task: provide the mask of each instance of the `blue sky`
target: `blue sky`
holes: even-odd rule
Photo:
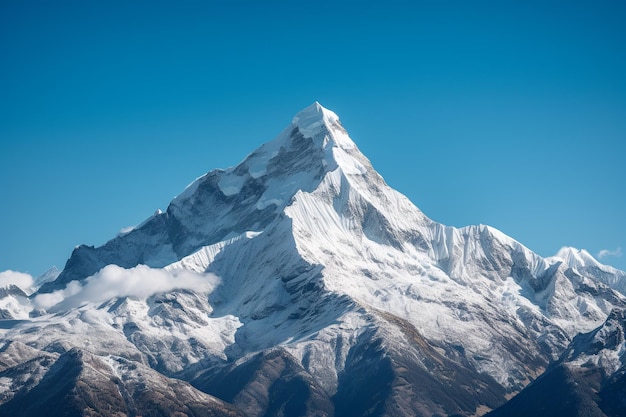
[[[0,268],[40,274],[53,264],[61,268],[76,244],[99,245],[162,208],[190,182],[210,169],[235,165],[259,145],[274,138],[289,122],[294,114],[316,100],[337,113],[353,139],[391,186],[403,192],[433,220],[456,226],[481,223],[493,225],[545,257],[554,254],[563,245],[585,248],[596,256],[602,249],[617,253],[604,256],[602,261],[626,270],[626,221],[625,214],[626,68],[626,7],[622,1],[431,1],[368,3],[356,2],[189,2],[140,1],[132,2],[54,2],[6,0],[0,4]]]

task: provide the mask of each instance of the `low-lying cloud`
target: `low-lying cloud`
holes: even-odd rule
[[[613,250],[605,249],[600,250],[597,255],[598,259],[602,259],[608,257],[620,257],[622,256],[622,252],[621,247],[617,247],[617,248]]]
[[[28,292],[34,284],[34,280],[32,276],[26,273],[11,270],[7,270],[0,273],[0,287],[6,287],[11,285],[15,285],[24,291]]]
[[[48,294],[37,295],[34,299],[35,306],[46,310],[59,311],[70,309],[88,303],[101,303],[116,298],[127,297],[146,298],[154,294],[184,289],[192,290],[200,292],[211,292],[219,283],[219,278],[212,274],[203,274],[185,270],[173,270],[155,269],[142,265],[127,269],[114,265],[108,265],[94,275],[84,280],[82,284],[76,281],[71,282],[62,290],[58,290]]]

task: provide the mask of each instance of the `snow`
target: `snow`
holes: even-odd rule
[[[184,200],[194,195],[196,192],[200,183],[205,179],[206,175],[206,174],[205,174],[197,178],[196,179],[186,186],[182,193],[181,193],[174,198],[174,201],[179,200]]]
[[[297,126],[302,134],[306,137],[313,138],[320,130],[324,125],[330,121],[338,121],[337,115],[321,106],[317,101],[300,112],[293,118],[292,124]]]
[[[367,173],[367,168],[361,163],[357,160],[349,156],[343,149],[339,148],[333,148],[333,156],[337,163],[341,167],[345,174],[350,175],[363,175]]]
[[[33,308],[28,299],[24,297],[14,296],[7,296],[0,299],[0,310],[3,310],[7,312],[11,315],[13,319],[18,320],[29,320],[29,315]]]
[[[245,176],[241,176],[234,174],[230,169],[226,174],[222,176],[218,183],[220,189],[224,195],[229,196],[237,194],[241,189],[246,180]]]
[[[279,207],[283,204],[283,200],[274,198],[269,198],[271,199],[265,199],[259,200],[259,201],[256,206],[258,210],[263,210],[268,207],[272,205]]]
[[[555,258],[559,258],[572,268],[583,270],[594,267],[611,274],[615,274],[624,271],[620,271],[610,266],[602,264],[591,255],[587,250],[570,247],[562,247],[555,256]]]
[[[35,277],[35,282],[33,286],[33,291],[35,291],[41,287],[44,284],[55,280],[61,272],[56,266],[52,266],[52,267],[42,274],[36,278]]]
[[[340,148],[333,148],[332,157],[339,168],[327,173],[317,188],[310,192],[298,191],[285,212],[292,220],[298,251],[308,263],[324,265],[324,284],[328,291],[345,295],[362,305],[389,312],[407,320],[430,340],[464,346],[468,356],[487,358],[473,363],[478,369],[488,373],[506,386],[511,374],[523,373],[525,364],[515,358],[515,352],[499,349],[501,334],[517,334],[520,328],[526,329],[528,338],[558,340],[548,334],[548,328],[535,330],[536,323],[550,322],[564,330],[570,337],[581,331],[589,331],[602,323],[608,313],[605,302],[587,294],[575,295],[575,290],[564,275],[559,275],[552,294],[535,294],[532,282],[486,270],[483,259],[491,259],[494,250],[506,251],[500,269],[519,261],[529,271],[529,278],[543,276],[557,263],[553,260],[545,260],[495,228],[483,225],[457,229],[430,222],[404,197],[368,176],[365,184],[358,179],[369,171],[358,158]],[[395,246],[392,240],[415,234],[430,237],[427,251],[410,245]],[[308,108],[305,117],[295,120],[311,136],[308,125],[319,129],[320,113],[317,107]],[[379,213],[379,224],[367,224],[366,204]],[[494,329],[484,323],[484,317],[490,317],[501,327]],[[451,268],[447,274],[438,262],[445,262]],[[388,235],[377,233],[379,227],[388,231]]]
[[[626,295],[626,272],[619,270],[607,265],[602,264],[593,257],[587,250],[570,247],[562,247],[554,257],[548,259],[553,262],[564,262],[567,266],[583,276],[592,276],[596,279],[614,289],[624,295]]]
[[[583,367],[585,368],[591,365],[603,370],[607,376],[612,375],[620,370],[624,365],[624,360],[626,357],[626,341],[624,337],[624,329],[623,327],[625,323],[610,317],[604,324],[595,331],[592,339],[587,342],[589,346],[580,346],[569,353],[575,357],[566,358],[567,362],[570,366]],[[618,312],[617,316],[621,316]]]
[[[137,226],[129,226],[123,228],[118,232],[118,236],[122,236],[127,234],[133,231]]]
[[[262,210],[271,205],[274,205],[280,208],[290,201],[293,195],[303,188],[309,188],[311,183],[312,183],[311,174],[307,172],[299,172],[292,175],[287,179],[269,179],[266,184],[267,188],[257,202],[256,207],[258,210]]]
[[[201,273],[206,271],[208,267],[219,253],[226,247],[242,239],[252,239],[261,234],[262,232],[247,231],[245,233],[233,236],[214,244],[202,247],[194,253],[183,258],[179,261],[166,266],[164,269],[169,271],[181,269]]]
[[[404,196],[389,187],[361,153],[341,125],[336,114],[315,103],[294,116],[292,124],[275,138],[247,156],[238,166],[199,177],[173,200],[170,214],[184,225],[184,243],[193,249],[179,256],[171,243],[163,244],[146,236],[145,246],[160,245],[145,261],[163,268],[107,266],[96,274],[56,292],[38,295],[31,301],[10,296],[0,299],[0,308],[28,321],[4,332],[3,340],[18,340],[34,348],[51,351],[61,346],[85,347],[96,353],[164,367],[164,372],[177,373],[200,361],[233,361],[279,345],[303,363],[326,391],[334,393],[348,353],[365,330],[383,331],[387,343],[398,346],[409,343],[403,333],[384,323],[380,311],[407,321],[426,340],[439,347],[461,346],[469,363],[510,389],[517,388],[529,370],[522,356],[540,362],[556,358],[578,332],[592,330],[604,322],[613,306],[626,300],[606,287],[618,288],[621,272],[601,266],[587,252],[566,248],[553,258],[541,257],[495,228],[483,225],[454,228],[431,221]],[[227,198],[211,199],[198,193],[200,183],[211,180]],[[206,211],[223,201],[235,201],[231,211],[208,215],[191,210],[201,203]],[[308,141],[293,160],[288,158],[296,127]],[[596,360],[614,364],[617,353],[606,353]],[[35,307],[45,309],[40,317],[28,318]],[[266,224],[256,219],[259,215],[267,215]],[[245,186],[250,180],[257,188]]]
[[[571,247],[562,247],[558,252],[556,256],[564,260],[569,266],[574,268],[581,267],[585,267],[585,264],[591,262],[597,263],[589,253],[585,249],[581,250]]]
[[[285,147],[289,141],[290,129],[288,128],[283,131],[273,140],[264,144],[255,151],[246,157],[242,163],[247,167],[248,173],[252,178],[259,178],[267,173],[267,164],[280,153],[281,148]]]
[[[319,140],[319,145],[324,148],[335,144],[345,150],[351,150],[357,148],[352,140],[347,134],[341,125],[339,118],[334,112],[323,107],[317,101],[300,112],[293,118],[292,125],[297,126],[300,132],[306,137]],[[325,136],[320,136],[320,132],[325,132],[321,129],[326,127],[326,131],[330,132],[330,137]]]

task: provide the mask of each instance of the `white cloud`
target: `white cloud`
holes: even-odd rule
[[[597,255],[598,259],[602,259],[606,257],[620,257],[622,256],[622,252],[621,247],[617,247],[615,250],[603,249],[599,251]]]
[[[219,278],[211,274],[202,274],[186,270],[171,270],[155,269],[142,265],[129,269],[122,268],[115,265],[108,265],[94,275],[84,280],[83,284],[76,281],[70,282],[65,289],[55,291],[49,294],[40,294],[35,297],[34,302],[38,308],[58,310],[64,310],[76,307],[86,303],[101,303],[115,298],[128,297],[146,298],[152,295],[177,289],[188,289],[201,292],[211,292],[219,282]]]
[[[0,273],[0,287],[5,287],[11,285],[15,285],[27,293],[35,282],[32,276],[26,273],[19,272],[11,270],[7,270]]]

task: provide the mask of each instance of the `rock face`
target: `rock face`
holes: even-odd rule
[[[553,364],[548,370],[513,399],[493,412],[488,416],[524,416],[531,415],[554,416],[573,415],[607,417],[626,416],[626,340],[624,336],[626,327],[626,311],[615,309],[609,316],[603,325],[589,333],[577,335],[559,360]]]
[[[127,361],[120,358],[115,359],[98,357],[76,348],[72,349],[58,356],[44,355],[30,359],[36,361],[39,370],[48,368],[31,389],[17,391],[14,396],[0,406],[0,414],[18,416],[134,416],[138,415],[151,416],[171,416],[175,415],[198,416],[244,416],[241,412],[217,399],[194,389],[188,383],[170,379],[149,368],[135,362]],[[4,379],[15,373],[15,368],[8,368],[1,373]]]
[[[208,172],[176,197],[165,212],[158,212],[139,226],[99,247],[77,247],[56,280],[47,282],[29,299],[9,289],[11,319],[5,322],[0,349],[0,415],[20,411],[32,416],[47,408],[64,404],[64,415],[192,415],[301,416],[415,416],[483,414],[506,403],[508,398],[528,386],[514,401],[520,401],[545,380],[574,398],[570,410],[585,404],[572,384],[584,372],[598,370],[587,399],[609,415],[619,415],[624,384],[621,358],[593,352],[623,352],[623,332],[612,336],[610,323],[620,323],[619,312],[626,307],[624,273],[605,266],[570,248],[553,258],[542,258],[496,229],[481,225],[457,229],[431,221],[403,195],[390,188],[352,141],[334,113],[316,103],[300,112],[278,137],[250,154],[236,167]],[[605,358],[583,362],[595,354]]]

